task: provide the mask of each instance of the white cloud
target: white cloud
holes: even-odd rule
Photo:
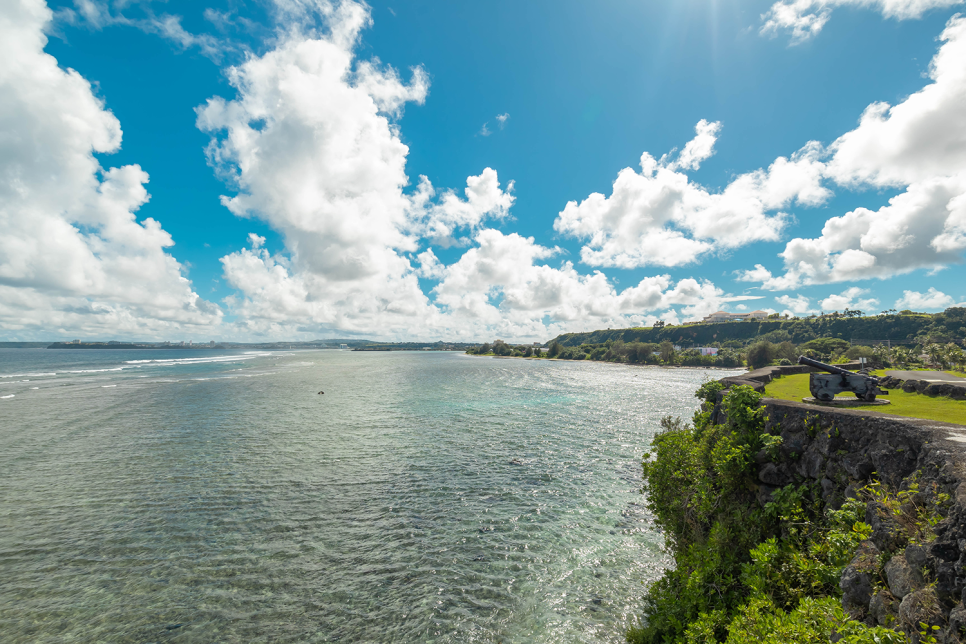
[[[884,17],[898,20],[919,19],[929,10],[940,8],[947,8],[961,4],[963,0],[779,0],[770,7],[769,11],[761,16],[763,24],[760,29],[760,34],[773,36],[780,32],[790,32],[792,44],[798,44],[817,36],[828,21],[834,8],[841,7],[855,7],[868,8],[881,13]]]
[[[481,136],[487,137],[491,135],[492,132],[488,129],[488,122],[485,122],[482,126],[478,134]]]
[[[509,113],[503,113],[495,117],[499,124],[500,129],[503,129],[505,126],[507,121],[510,117]]]
[[[741,280],[762,282],[765,289],[782,290],[808,284],[887,277],[921,268],[934,268],[961,262],[966,243],[966,112],[962,111],[966,98],[966,18],[956,17],[950,20],[940,38],[945,41],[930,65],[931,83],[896,106],[875,103],[865,111],[857,128],[840,137],[828,149],[833,154],[827,164],[825,174],[846,187],[880,187],[903,186],[907,188],[875,212],[862,207],[827,221],[819,238],[790,240],[782,254],[786,273],[777,277],[761,268],[744,273]]]
[[[820,301],[819,305],[823,311],[835,311],[848,309],[859,310],[868,312],[878,306],[879,300],[875,298],[862,298],[861,296],[868,294],[869,290],[856,287],[851,287],[839,294],[833,294]]]
[[[150,198],[144,187],[149,177],[137,164],[104,170],[93,154],[117,152],[121,142],[121,124],[92,92],[90,83],[74,70],[62,70],[53,57],[45,53],[44,30],[53,15],[41,0],[20,0],[0,7],[0,116],[0,154],[0,326],[12,332],[37,328],[82,332],[136,333],[156,336],[174,330],[206,331],[219,322],[221,311],[194,293],[178,262],[164,251],[174,242],[153,218],[138,221],[135,213]]]
[[[453,238],[457,230],[464,228],[472,232],[487,218],[502,219],[506,217],[514,201],[512,194],[514,183],[510,181],[505,191],[501,189],[497,171],[486,167],[480,175],[467,177],[467,187],[464,191],[466,199],[461,199],[451,190],[444,191],[437,201],[433,202],[436,192],[428,178],[421,175],[417,191],[411,198],[410,219],[408,230],[435,243],[447,246],[462,242]]]
[[[714,148],[721,125],[720,121],[710,123],[702,118],[695,127],[696,137],[688,142],[676,160],[667,163],[667,167],[672,170],[697,170],[702,162],[714,155]]]
[[[64,23],[76,26],[82,26],[95,30],[99,30],[116,25],[130,26],[152,34],[158,35],[176,44],[184,51],[195,46],[207,57],[218,62],[225,52],[236,48],[231,43],[208,34],[194,34],[185,30],[181,23],[181,16],[167,14],[155,15],[150,7],[150,2],[138,3],[145,13],[143,18],[133,18],[125,15],[124,10],[132,3],[128,0],[116,0],[113,4],[105,0],[74,0],[74,8],[64,7],[54,13],[54,23]],[[216,11],[210,15],[206,10],[205,16],[218,15]]]
[[[63,72],[40,53],[44,42],[37,27],[33,48],[44,64],[28,70],[34,83],[50,84],[8,121],[37,134],[18,156],[37,165],[28,172],[17,166],[18,184],[2,184],[10,195],[21,189],[40,216],[7,216],[22,195],[0,203],[5,234],[0,240],[0,316],[7,329],[55,325],[62,329],[159,334],[193,329],[245,336],[293,337],[338,331],[392,338],[420,337],[545,339],[563,331],[699,318],[733,298],[707,281],[653,276],[619,292],[605,274],[580,275],[569,261],[550,267],[560,250],[537,245],[534,240],[484,227],[488,220],[505,220],[514,201],[512,181],[503,186],[493,168],[469,177],[464,191],[436,190],[424,176],[411,192],[397,120],[408,102],[422,103],[428,92],[427,75],[417,67],[408,81],[377,61],[357,61],[354,52],[360,31],[371,22],[367,8],[358,4],[285,0],[277,8],[283,20],[275,48],[226,71],[236,94],[232,100],[214,97],[197,109],[197,126],[212,136],[207,155],[216,173],[234,189],[222,202],[236,216],[260,218],[281,234],[282,251],[270,253],[264,237],[250,232],[248,246],[221,258],[226,282],[238,292],[226,301],[237,322],[219,327],[221,311],[195,295],[176,261],[164,251],[172,240],[153,219],[137,223],[134,213],[147,199],[146,174],[136,165],[102,171],[91,153],[115,151],[120,143],[120,125],[91,94],[89,85],[74,72]],[[439,245],[472,244],[452,265],[444,265],[427,242]],[[698,141],[678,157],[695,168],[712,150]],[[19,54],[18,39],[29,41],[30,30],[18,29],[1,46]],[[0,116],[22,98],[16,91],[0,94]],[[420,288],[419,279],[438,281],[429,298]],[[64,167],[56,184],[49,177],[49,169]]]
[[[406,153],[393,118],[407,101],[421,102],[427,93],[426,74],[417,69],[408,85],[393,70],[354,61],[353,48],[369,14],[350,13],[332,18],[331,35],[288,33],[274,50],[230,70],[227,77],[238,92],[234,100],[214,98],[198,109],[198,126],[213,135],[208,156],[220,175],[239,189],[238,194],[222,201],[235,215],[261,217],[282,234],[286,252],[271,255],[259,236],[250,236],[251,247],[222,257],[226,280],[240,293],[228,303],[240,327],[253,334],[329,329],[394,337],[475,337],[491,333],[507,337],[545,338],[560,329],[631,319],[642,323],[657,308],[670,319],[681,315],[713,309],[724,295],[710,283],[684,279],[673,286],[667,277],[652,278],[618,295],[603,273],[581,276],[568,263],[557,269],[542,263],[557,252],[516,235],[480,228],[486,219],[505,219],[513,203],[512,182],[503,190],[494,169],[469,177],[462,197],[449,190],[438,194],[425,176],[411,195],[404,194]],[[450,266],[443,265],[431,248],[418,252],[422,240],[451,244],[460,229],[474,236],[476,245]],[[419,288],[418,278],[440,280],[429,299]]]
[[[908,290],[903,290],[903,297],[896,301],[895,307],[897,309],[930,310],[943,309],[953,306],[955,302],[954,298],[939,291],[931,286],[926,293]]]
[[[801,315],[811,313],[810,304],[810,299],[802,295],[797,295],[793,297],[789,295],[783,295],[775,298],[777,303],[785,307],[790,312],[796,315]]]
[[[494,229],[484,229],[475,236],[478,247],[470,249],[454,264],[446,268],[445,275],[434,291],[437,301],[453,318],[479,322],[508,334],[535,333],[544,326],[542,321],[546,316],[554,320],[546,329],[554,333],[593,326],[620,326],[653,322],[659,317],[671,323],[702,317],[730,299],[711,283],[687,278],[674,284],[668,275],[649,277],[619,293],[601,272],[580,276],[569,262],[563,262],[559,269],[540,263],[556,255],[560,251],[535,244],[533,238],[525,238],[513,233],[506,235]]]
[[[823,203],[832,193],[820,185],[824,166],[820,159],[821,147],[811,142],[789,158],[780,157],[767,169],[739,175],[721,193],[713,193],[689,180],[677,167],[695,168],[713,153],[713,143],[720,124],[701,121],[696,128],[697,134],[675,161],[666,154],[659,162],[646,152],[641,157],[641,173],[626,167],[618,174],[610,198],[596,192],[580,203],[570,201],[554,222],[554,230],[588,241],[581,250],[581,260],[589,265],[631,268],[648,265],[677,266],[696,261],[700,256],[718,250],[732,249],[757,241],[777,241],[789,218],[784,212],[769,213],[790,205],[813,206]]]
[[[942,176],[951,176],[966,172],[966,122],[962,107],[966,102],[966,64],[966,18],[956,17],[949,21],[940,38],[944,42],[930,63],[929,76],[932,82],[894,106],[881,102],[871,104],[862,115],[858,127],[842,136],[829,147],[834,155],[828,166],[828,175],[842,185],[872,185],[878,187],[904,186]]]

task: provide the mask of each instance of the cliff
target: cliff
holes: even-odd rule
[[[860,409],[840,409],[762,398],[763,385],[775,377],[808,370],[797,366],[764,369],[706,385],[698,395],[708,401],[691,426],[667,419],[645,466],[645,492],[676,565],[649,588],[643,625],[628,632],[630,642],[688,642],[809,641],[966,643],[966,425],[896,417]]]

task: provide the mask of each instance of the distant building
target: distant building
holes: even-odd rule
[[[216,344],[217,343],[213,340],[212,339],[209,343],[210,348],[211,347],[214,347]]]
[[[723,311],[718,311],[703,318],[702,322],[708,323],[753,320],[763,320],[768,318],[769,313],[767,311],[758,310],[748,313],[730,313]]]
[[[343,343],[338,347],[341,349],[347,349],[349,348],[347,344]]]
[[[718,354],[719,349],[715,347],[698,347],[697,349],[702,356],[714,356]]]

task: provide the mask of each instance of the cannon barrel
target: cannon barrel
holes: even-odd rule
[[[826,364],[816,360],[811,359],[805,356],[800,356],[797,364],[809,366],[831,373],[842,375],[857,375],[853,372],[833,365]],[[877,382],[878,380],[869,376],[871,378]]]

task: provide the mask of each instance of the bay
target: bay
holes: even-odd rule
[[[456,353],[319,351],[269,352],[0,349],[0,631],[7,642],[115,641],[500,642],[622,642],[625,627],[640,614],[643,584],[658,577],[666,564],[660,537],[642,503],[640,459],[666,414],[689,418],[698,404],[692,393],[703,381],[736,372],[472,357]]]

